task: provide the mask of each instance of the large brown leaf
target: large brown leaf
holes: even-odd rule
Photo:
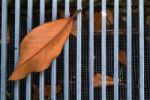
[[[70,33],[72,29],[73,23],[77,13],[72,17],[63,19],[52,21],[54,22],[49,22],[39,26],[31,31],[23,40],[20,47],[20,57],[15,70],[10,77],[9,80],[18,80],[23,78],[32,72],[40,72],[48,68],[49,65],[52,61],[54,59],[59,55],[62,49],[65,42],[69,36]]]

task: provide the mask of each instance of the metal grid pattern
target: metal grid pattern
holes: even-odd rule
[[[38,73],[34,73],[23,80],[15,82],[6,81],[6,76],[8,77],[11,73],[18,58],[19,48],[19,44],[23,37],[34,27],[47,21],[53,20],[57,19],[57,12],[59,9],[59,5],[57,5],[57,0],[53,0],[51,3],[52,9],[47,16],[47,9],[45,5],[45,0],[40,0],[39,3],[40,4],[38,10],[35,10],[33,6],[34,4],[32,0],[26,1],[27,7],[23,8],[24,14],[21,13],[20,4],[20,0],[16,0],[14,8],[9,9],[15,9],[15,13],[10,12],[7,17],[7,2],[4,0],[2,0],[1,25],[1,37],[2,42],[1,47],[1,77],[0,81],[1,85],[1,100],[6,100],[6,98],[9,100],[32,100],[33,96],[33,91],[32,86],[33,82],[39,86],[39,99],[44,100],[44,88],[45,84],[51,84],[52,87],[51,92],[51,100],[96,100],[100,99],[105,100],[123,100],[127,99],[130,100],[134,99],[138,100],[146,100],[150,99],[149,76],[150,69],[149,68],[149,61],[150,57],[149,53],[149,41],[146,40],[144,41],[144,27],[143,19],[144,21],[143,8],[143,1],[139,0],[140,7],[139,12],[136,16],[132,15],[131,5],[127,5],[127,23],[121,23],[123,22],[117,17],[121,15],[118,8],[119,6],[119,0],[115,0],[114,4],[115,6],[114,10],[115,18],[114,20],[117,20],[111,30],[113,32],[114,27],[114,35],[106,35],[109,31],[106,30],[106,18],[105,14],[106,10],[106,0],[102,0],[102,32],[98,35],[94,36],[93,25],[94,0],[89,0],[89,29],[85,28],[82,22],[82,14],[78,14],[77,21],[78,25],[77,26],[77,38],[70,36],[69,40],[66,42],[65,47],[60,56],[55,60],[50,68],[44,72],[40,73],[40,76]],[[119,50],[124,49],[127,51],[127,55],[128,61],[127,66],[118,63],[118,58],[113,55],[117,55]],[[93,75],[97,72],[102,73],[102,88],[93,88]],[[106,83],[105,81],[106,75],[114,76],[114,87],[106,87]],[[11,39],[10,44],[6,46],[6,39],[7,21],[12,24],[8,27],[11,27],[10,32]],[[70,7],[69,0],[65,0],[64,5],[65,12],[65,16],[70,16],[69,9]],[[126,28],[126,24],[127,26],[127,34],[119,35],[119,28]],[[56,85],[61,83],[62,89],[60,93],[56,94]],[[82,4],[81,0],[77,0],[77,9],[82,8]],[[150,26],[147,26],[145,32],[148,33],[148,32]],[[127,4],[131,4],[131,0],[127,0]],[[136,31],[132,31],[132,28],[136,29]],[[135,19],[131,21],[131,17]],[[144,88],[144,84],[145,86],[145,91]],[[147,37],[146,33],[145,37]],[[119,79],[120,81],[116,80]]]

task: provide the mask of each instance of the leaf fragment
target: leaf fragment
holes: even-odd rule
[[[45,99],[46,99],[50,100],[51,96],[51,86],[49,85],[45,85],[44,88],[44,95]],[[33,89],[33,100],[38,100],[39,98],[39,87],[35,84],[32,85]],[[56,93],[59,93],[62,89],[62,87],[59,83],[56,87]]]
[[[125,50],[121,50],[120,52],[119,50],[119,62],[124,65],[128,64],[127,63],[126,51]]]
[[[102,77],[101,73],[96,73],[94,76],[94,86],[95,88],[103,86],[102,85]],[[114,84],[113,79],[112,77],[108,76],[106,76],[106,86],[112,86]]]
[[[102,14],[99,12],[95,12],[94,15],[94,32],[99,32],[101,30],[102,24]],[[106,17],[106,23],[107,27],[111,26],[113,23],[113,15],[111,10],[107,9],[106,12],[107,16]]]

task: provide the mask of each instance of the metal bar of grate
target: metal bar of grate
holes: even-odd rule
[[[51,73],[52,71],[51,76],[51,87],[52,85],[51,92],[51,98],[52,100],[56,100],[56,69],[57,71],[56,67],[57,65],[56,58],[52,63],[52,69]],[[58,19],[57,18],[57,0],[53,0],[52,3],[52,20]]]
[[[19,39],[20,41],[19,37],[20,35],[19,36],[20,32],[20,0],[15,0],[15,52],[14,59],[15,63],[14,61],[14,66],[16,66],[19,56]],[[15,81],[14,88],[14,94],[15,92],[14,96],[14,100],[19,100],[19,96],[20,92],[19,89],[20,85],[19,87],[20,84],[19,81]]]
[[[127,100],[132,100],[132,14],[131,16],[132,12],[131,8],[132,4],[131,0],[127,0]]]
[[[1,2],[2,6],[1,4],[2,9],[1,24],[1,34],[2,32],[1,37],[1,87],[0,91],[1,95],[0,99],[2,100],[6,100],[6,81],[7,73],[6,75],[7,61],[7,42],[6,37],[7,33],[6,35],[7,31],[7,9],[8,11],[7,4],[7,0],[2,0],[2,4]]]
[[[44,80],[45,82],[44,77],[44,71],[42,72],[40,72],[40,76],[39,83],[40,87],[39,85],[39,95],[40,93],[39,98],[40,100],[44,100],[44,82],[45,84]],[[45,0],[40,0],[40,24],[43,24],[45,20]]]
[[[140,74],[140,100],[144,100],[144,96],[145,98],[144,93],[144,0],[139,0],[139,37],[140,45],[139,43],[140,47],[139,45],[140,49],[139,47],[140,53],[140,58],[139,56],[140,60],[140,69],[139,67],[140,71],[139,70]]]
[[[69,38],[66,42],[64,49],[64,100],[69,100]],[[69,0],[65,0],[65,17],[68,17],[70,14],[70,12],[69,9],[70,11],[69,7],[70,9]]]
[[[33,5],[33,0],[28,0],[27,7],[27,32],[30,32],[32,28],[32,19]],[[26,82],[26,100],[31,100],[31,86],[32,88],[31,83],[32,83],[31,80],[31,75],[30,73],[27,77]]]
[[[114,3],[114,100],[119,100],[118,97],[118,65],[119,67],[118,62],[118,52],[119,44],[118,46],[119,42],[119,35],[118,37],[119,31],[119,0],[115,0]]]
[[[81,19],[81,14],[80,12],[77,16],[77,57],[76,61],[77,59],[77,64],[76,69],[77,67],[76,72],[76,78],[77,76],[76,83],[77,84],[76,87],[77,96],[76,100],[81,100],[81,51],[82,53],[81,48],[81,40],[82,34],[81,36],[82,31],[81,28],[82,24],[81,26],[82,22],[81,24],[82,17]],[[82,0],[77,0],[77,9],[81,9],[82,7]]]
[[[90,100],[94,100],[94,83],[93,82],[94,78],[93,80],[94,70],[94,0],[90,0],[89,3],[90,7],[89,8],[89,95],[90,93],[89,98]]]
[[[101,45],[101,51],[102,59],[101,57],[102,60],[102,64],[101,62],[102,66],[102,100],[106,100],[106,0],[102,0],[102,30]]]

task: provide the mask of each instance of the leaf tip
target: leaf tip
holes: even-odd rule
[[[24,78],[13,77],[15,76],[11,76],[7,79],[10,81],[14,81],[23,79]]]
[[[10,81],[14,81],[23,79],[26,75],[23,75],[19,73],[13,72],[12,75],[7,79]]]
[[[11,81],[20,80],[16,78],[11,75],[8,79],[10,81]]]
[[[16,80],[11,76],[7,79],[10,81]]]

